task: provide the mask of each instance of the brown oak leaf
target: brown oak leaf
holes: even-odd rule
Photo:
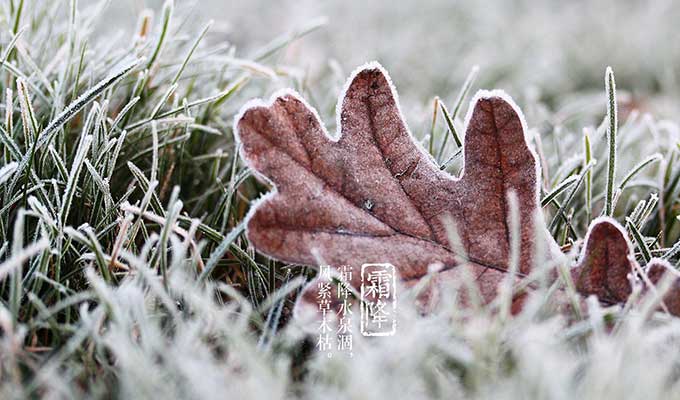
[[[663,297],[663,303],[667,310],[673,315],[680,316],[680,276],[677,270],[670,265],[669,262],[663,259],[652,258],[646,266],[645,271],[651,283],[657,285],[662,282],[666,274],[669,274],[673,279],[670,289],[665,294]]]
[[[603,217],[594,220],[588,230],[580,258],[575,269],[572,269],[572,278],[578,292],[584,295],[595,295],[602,301],[612,303],[625,302],[632,291],[631,280],[633,276],[636,262],[633,256],[632,247],[624,230],[614,219]]]
[[[454,221],[483,296],[487,301],[495,296],[497,286],[508,266],[510,239],[507,193],[512,190],[518,198],[521,241],[519,275],[528,274],[536,247],[534,217],[539,209],[537,160],[525,137],[526,125],[519,109],[507,95],[500,91],[480,91],[473,99],[467,116],[464,146],[465,166],[460,178],[454,177],[442,170],[409,132],[399,107],[396,92],[387,74],[379,64],[371,63],[359,69],[352,75],[338,104],[338,135],[328,135],[314,109],[292,90],[278,93],[268,102],[257,100],[247,104],[234,122],[242,157],[257,174],[276,187],[253,206],[247,220],[247,237],[256,249],[272,258],[291,263],[310,265],[352,266],[354,270],[352,285],[359,286],[358,268],[364,263],[393,263],[406,285],[413,284],[427,273],[429,264],[443,264],[438,276],[442,279],[455,279],[459,271],[460,255],[453,251],[446,228],[446,219]],[[555,251],[555,242],[546,234],[543,248]]]
[[[579,261],[571,274],[577,290],[581,295],[596,295],[600,301],[611,304],[625,302],[631,294],[633,283],[638,282],[645,291],[652,289],[648,284],[657,285],[665,274],[670,273],[677,276],[677,272],[664,260],[657,258],[652,258],[643,270],[634,258],[631,244],[624,229],[614,219],[604,217],[593,220],[588,231]],[[670,289],[665,295],[663,299],[666,308],[671,314],[680,315],[680,278],[676,278]],[[641,272],[647,275],[648,281],[639,276]]]

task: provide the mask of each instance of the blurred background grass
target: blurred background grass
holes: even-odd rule
[[[279,61],[308,71],[313,79],[323,75],[331,62],[337,62],[345,74],[366,61],[378,60],[388,69],[401,90],[409,93],[406,97],[421,100],[434,93],[444,97],[455,94],[472,65],[480,65],[479,87],[505,88],[516,97],[529,95],[556,102],[565,101],[565,95],[574,92],[591,92],[601,94],[604,66],[611,65],[616,72],[618,85],[645,100],[652,96],[663,105],[663,111],[671,114],[679,109],[663,101],[678,94],[678,66],[680,62],[676,22],[680,16],[680,5],[672,0],[642,1],[528,1],[522,0],[482,2],[405,0],[397,3],[382,0],[351,3],[343,1],[225,1],[205,0],[191,6],[191,24],[210,19],[216,20],[214,40],[230,41],[243,51],[256,49],[278,34],[298,28],[316,17],[325,16],[329,21],[324,28],[294,44],[277,56]],[[162,1],[121,0],[110,5],[117,24],[104,29],[114,31],[121,25],[131,27],[144,7],[158,8]]]

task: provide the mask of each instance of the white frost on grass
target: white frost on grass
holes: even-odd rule
[[[11,162],[7,164],[0,168],[0,184],[2,184],[6,182],[13,174],[16,171],[18,164],[17,162]]]

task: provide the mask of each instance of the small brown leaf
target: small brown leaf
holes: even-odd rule
[[[674,279],[670,288],[665,294],[663,298],[663,302],[668,311],[673,315],[680,316],[680,276],[676,270],[665,260],[657,258],[652,258],[647,265],[645,269],[648,277],[652,284],[656,285],[660,283],[667,274],[675,278]]]
[[[632,291],[631,282],[636,281],[643,285],[643,290],[651,290],[647,281],[638,279],[641,270],[634,258],[631,244],[624,229],[613,219],[605,217],[594,220],[589,228],[581,256],[576,268],[572,269],[572,278],[575,283],[577,291],[583,295],[596,295],[600,300],[610,304],[626,302]],[[657,258],[651,258],[644,270],[651,284],[655,285],[660,282],[665,274],[674,274],[676,278],[670,289],[664,296],[663,300],[667,310],[672,314],[680,317],[680,276],[670,265],[667,261]]]
[[[579,261],[576,268],[572,270],[572,278],[576,286],[577,291],[584,295],[595,295],[602,301],[613,303],[626,301],[632,290],[630,280],[637,264],[632,255],[632,247],[623,228],[612,218],[602,217],[594,220],[591,224],[588,231]]]
[[[458,275],[459,256],[452,249],[445,223],[447,219],[455,222],[472,268],[486,301],[494,297],[497,285],[507,269],[510,250],[507,193],[512,190],[518,198],[521,242],[519,272],[526,275],[530,270],[535,249],[534,216],[539,209],[537,161],[525,138],[525,123],[518,107],[501,91],[481,91],[475,96],[466,119],[465,167],[461,177],[456,178],[441,170],[408,131],[398,105],[396,92],[382,67],[373,62],[354,73],[339,103],[339,135],[332,137],[324,129],[316,112],[298,95],[290,91],[277,95],[268,103],[257,101],[247,104],[235,121],[236,135],[242,146],[242,156],[251,168],[275,185],[276,190],[265,196],[252,207],[247,224],[247,237],[259,252],[286,262],[313,265],[322,262],[335,267],[349,264],[356,272],[363,262],[393,263],[407,285],[422,278],[431,264],[442,263],[440,278],[453,279]],[[360,273],[355,273],[351,285],[358,286]],[[555,250],[553,239],[547,239],[547,248]]]

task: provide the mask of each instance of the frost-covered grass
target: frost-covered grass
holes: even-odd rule
[[[379,2],[352,11],[333,2],[283,3],[272,6],[204,2],[155,5],[152,12],[126,3],[6,0],[0,8],[0,325],[0,398],[352,398],[671,398],[680,396],[680,320],[655,312],[656,299],[634,297],[623,307],[604,308],[590,300],[587,313],[557,312],[550,301],[557,287],[539,287],[518,316],[507,316],[508,295],[488,306],[458,307],[453,286],[439,309],[423,317],[410,306],[414,290],[401,297],[397,336],[371,339],[355,335],[353,357],[319,354],[298,323],[283,324],[307,269],[273,262],[255,253],[244,238],[242,221],[251,201],[267,190],[238,160],[232,134],[232,118],[244,101],[293,86],[318,109],[332,132],[335,102],[346,73],[367,58],[378,58],[392,74],[413,132],[453,174],[462,167],[456,142],[449,134],[450,126],[460,134],[469,96],[458,96],[475,64],[480,64],[470,91],[497,86],[507,89],[523,107],[542,164],[545,220],[566,254],[562,267],[572,264],[589,223],[611,204],[614,217],[629,228],[641,264],[650,253],[678,262],[680,172],[677,118],[668,112],[677,109],[677,50],[671,42],[679,9],[671,3],[540,5],[525,1],[495,7],[432,4],[431,10],[409,2],[398,8]],[[605,67],[611,63],[617,78],[615,103],[610,79],[605,86]],[[606,134],[612,123],[618,128],[615,143]]]

